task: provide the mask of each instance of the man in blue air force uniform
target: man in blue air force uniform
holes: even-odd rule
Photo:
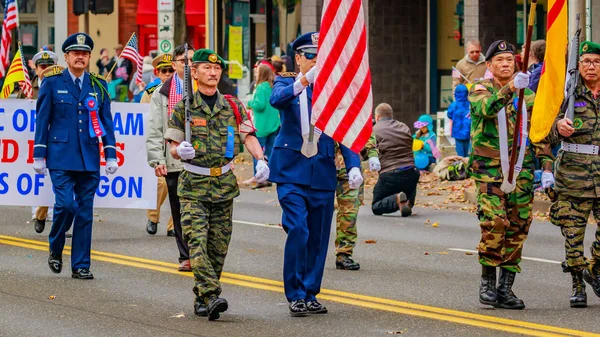
[[[63,70],[58,66],[45,73],[37,102],[37,110],[33,168],[39,174],[45,174],[48,168],[55,193],[54,220],[49,237],[50,252],[48,262],[50,269],[55,273],[60,273],[62,269],[62,253],[65,242],[65,232],[73,222],[71,267],[73,278],[84,279],[94,279],[89,269],[93,216],[93,202],[100,176],[100,153],[98,137],[102,137],[107,174],[114,174],[117,170],[115,139],[107,84],[102,78],[86,72],[93,46],[92,38],[83,33],[76,33],[66,39],[62,46],[68,68]]]
[[[288,236],[285,245],[283,278],[285,292],[291,316],[305,316],[309,314],[326,313],[327,309],[317,301],[316,296],[320,290],[327,250],[334,207],[334,195],[337,183],[336,176],[334,141],[309,124],[312,104],[312,85],[314,81],[318,41],[318,33],[307,33],[296,39],[291,47],[297,52],[295,57],[301,73],[282,73],[275,81],[270,99],[271,105],[280,110],[281,122],[281,129],[276,139],[270,161],[271,181],[277,183],[278,199],[283,210],[282,225]],[[358,188],[363,180],[360,171],[360,157],[342,145],[342,153],[349,172],[349,180],[351,188]]]

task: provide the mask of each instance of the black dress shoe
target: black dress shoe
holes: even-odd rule
[[[88,268],[81,268],[73,270],[72,271],[72,278],[81,279],[92,279],[94,278],[93,275]]]
[[[290,314],[293,317],[304,317],[308,315],[308,311],[307,306],[305,300],[301,299],[303,300],[297,300],[290,302],[289,306]]]
[[[35,220],[34,226],[34,230],[35,228],[36,233],[41,233],[43,232],[45,228],[45,224],[46,220],[45,219],[41,220],[37,219],[33,219]]]
[[[147,225],[147,230],[148,234],[155,235],[157,232],[157,225],[159,225],[155,222],[150,221],[152,220],[148,220]]]
[[[167,233],[167,237],[175,237],[175,235],[176,235],[174,230],[168,230]]]
[[[306,304],[307,309],[309,314],[326,314],[329,310],[323,305],[316,300],[312,301],[308,301]]]
[[[56,256],[51,253],[50,254],[48,260],[48,264],[52,272],[57,274],[62,272],[62,257],[60,256]]]
[[[359,270],[360,268],[360,264],[354,261],[350,256],[343,254],[337,256],[336,263],[336,269],[349,270]]]
[[[207,317],[208,315],[207,307],[203,298],[197,297],[195,300],[194,307],[194,311],[195,315],[203,317]]]
[[[227,311],[228,307],[228,303],[225,299],[214,296],[209,299],[209,302],[207,307],[208,319],[212,321],[217,319],[220,317],[220,313],[223,312]]]

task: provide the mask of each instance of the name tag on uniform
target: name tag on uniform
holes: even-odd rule
[[[194,126],[206,126],[207,124],[206,119],[200,118],[193,118],[191,122],[191,125]]]
[[[68,91],[66,90],[57,90],[57,94],[68,94]]]

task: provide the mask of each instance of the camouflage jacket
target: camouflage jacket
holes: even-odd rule
[[[476,82],[470,90],[469,99],[471,103],[471,137],[473,149],[469,159],[469,173],[475,180],[483,182],[502,182],[503,179],[499,146],[498,115],[502,108],[506,106],[508,137],[508,147],[510,152],[516,120],[516,109],[515,105],[518,92],[513,93],[508,86],[501,87],[493,79]],[[533,180],[534,162],[531,151],[532,147],[536,155],[540,161],[543,169],[552,170],[553,159],[549,143],[545,141],[531,144],[528,139],[529,146],[527,147],[519,179]],[[530,126],[531,112],[533,106],[535,94],[530,89],[525,89],[525,101],[528,112],[528,126]]]
[[[600,156],[559,151],[555,167],[555,190],[559,193],[571,196],[585,198],[600,198]],[[600,96],[595,98],[590,90],[581,83],[576,90],[575,108],[573,120],[574,133],[569,137],[563,137],[557,133],[556,122],[564,117],[565,113],[564,108],[557,117],[550,133],[550,137],[553,142],[563,141],[575,144],[588,144],[600,146],[600,122],[598,118],[600,114]]]
[[[193,165],[206,168],[218,168],[227,165],[239,153],[240,145],[245,139],[245,133],[240,133],[234,112],[229,103],[222,94],[218,93],[218,98],[211,112],[206,103],[202,100],[200,92],[196,92],[190,105],[191,115],[191,142],[196,151],[196,156],[192,160],[184,161]],[[220,202],[233,199],[239,195],[239,189],[236,178],[231,170],[221,176],[209,176],[193,174],[184,170],[179,180],[178,191],[178,196],[206,202]],[[180,142],[185,141],[185,120],[184,101],[182,100],[174,107],[164,139]],[[227,148],[228,130],[233,130],[234,144],[232,157],[226,159],[225,155]],[[236,100],[243,121],[248,120],[248,116],[242,104]]]
[[[378,151],[376,145],[376,141],[375,134],[372,132],[371,136],[365,145],[365,146],[361,152],[361,156],[363,160],[367,160],[370,158],[379,156]],[[344,159],[338,143],[336,141],[335,146],[335,152],[336,154],[335,161],[337,173],[338,178],[347,178],[347,174]]]

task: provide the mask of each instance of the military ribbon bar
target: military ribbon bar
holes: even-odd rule
[[[106,134],[105,130],[101,122],[98,117],[98,103],[94,97],[90,97],[85,100],[85,105],[89,112],[89,133],[91,138],[97,137],[101,137]]]

